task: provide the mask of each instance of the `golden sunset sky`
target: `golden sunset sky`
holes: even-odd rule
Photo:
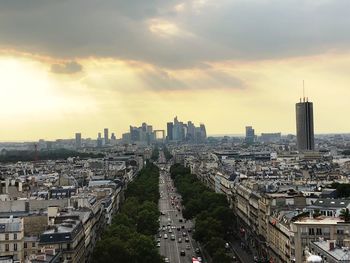
[[[0,0],[0,141],[73,138],[75,132],[81,132],[83,137],[95,138],[106,126],[119,137],[128,130],[129,125],[139,125],[143,122],[147,122],[157,129],[166,129],[166,123],[176,116],[183,121],[191,120],[196,124],[205,123],[209,134],[243,134],[245,125],[252,125],[257,133],[270,132],[295,133],[295,104],[302,95],[302,83],[305,79],[306,95],[314,104],[315,133],[341,133],[350,132],[350,123],[347,118],[350,114],[350,20],[350,1],[344,0],[333,1],[329,0],[190,0],[186,1],[168,0],[97,1],[87,0],[42,1],[38,0]]]

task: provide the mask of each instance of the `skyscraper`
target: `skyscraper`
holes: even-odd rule
[[[97,147],[100,148],[102,147],[102,141],[101,134],[99,131],[97,141]]]
[[[313,113],[313,103],[308,101],[308,100],[304,98],[302,102],[300,99],[300,103],[296,103],[296,120],[297,140],[298,151],[314,150],[314,136]]]
[[[245,139],[246,143],[251,144],[253,144],[255,140],[255,130],[251,127],[253,126],[246,126],[246,134]]]
[[[104,144],[107,145],[109,141],[109,137],[108,132],[109,134],[108,128],[105,128],[104,131]]]
[[[75,145],[77,149],[81,148],[81,133],[76,133],[75,136]]]
[[[167,125],[167,141],[172,141],[173,139],[173,124],[172,122],[168,122]]]

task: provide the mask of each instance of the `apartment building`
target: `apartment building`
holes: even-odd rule
[[[20,263],[24,262],[24,258],[23,241],[24,237],[23,220],[22,218],[15,218],[11,217],[9,218],[0,218],[0,258],[7,258],[15,263]]]

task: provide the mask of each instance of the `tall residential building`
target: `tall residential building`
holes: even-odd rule
[[[314,135],[313,112],[313,103],[308,101],[308,100],[304,98],[302,102],[300,99],[300,103],[296,103],[296,122],[297,138],[297,142],[298,150],[301,151],[314,150]]]
[[[75,146],[77,149],[81,148],[81,133],[76,133],[75,136]]]
[[[173,139],[173,124],[172,122],[168,122],[167,125],[167,141],[172,141]]]
[[[255,140],[255,130],[251,127],[253,126],[246,126],[246,134],[245,139],[246,143],[251,144],[253,144]]]
[[[106,146],[109,142],[108,128],[105,128],[104,131],[104,143]]]

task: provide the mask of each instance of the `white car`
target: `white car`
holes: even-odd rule
[[[164,234],[164,239],[167,239],[168,237],[168,235],[166,234]]]

